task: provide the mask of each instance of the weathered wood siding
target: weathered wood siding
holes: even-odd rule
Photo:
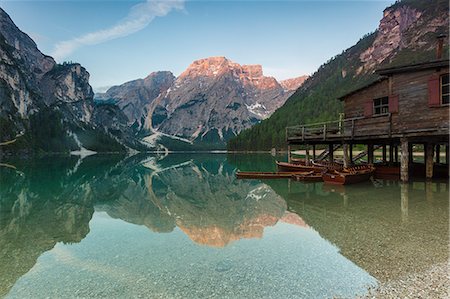
[[[430,107],[428,100],[429,96],[428,87],[428,81],[433,76],[439,76],[449,72],[449,67],[438,70],[433,69],[404,73],[393,74],[391,77],[376,83],[345,98],[344,108],[345,118],[364,117],[355,122],[355,135],[372,135],[382,134],[391,130],[392,134],[399,133],[403,133],[407,131],[428,129],[440,127],[448,127],[449,115],[449,106]],[[392,113],[391,118],[392,125],[389,129],[389,116],[375,116],[372,111],[371,116],[367,116],[368,105],[375,99],[386,96],[390,96],[390,102],[393,96],[398,98],[398,103],[397,112]]]
[[[376,98],[384,97],[389,95],[389,88],[388,79],[382,81],[368,87],[345,98],[344,108],[345,118],[349,118],[360,117],[364,116],[364,109],[367,102],[372,101]]]
[[[430,107],[428,101],[429,96],[428,89],[428,81],[432,76],[441,75],[450,71],[448,67],[438,71],[434,69],[426,70],[418,72],[414,72],[394,74],[392,78],[392,94],[399,94],[399,111],[397,116],[393,118],[393,131],[402,132],[406,130],[416,130],[448,126],[449,116],[449,106]]]

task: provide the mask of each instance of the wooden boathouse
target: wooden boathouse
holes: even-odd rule
[[[429,179],[436,177],[436,172],[447,177],[449,173],[449,60],[436,60],[429,62],[379,69],[375,72],[380,76],[377,80],[365,86],[340,97],[339,100],[344,101],[344,114],[340,120],[313,124],[308,124],[286,128],[286,139],[288,146],[288,156],[290,160],[292,146],[302,145],[306,150],[306,161],[310,159],[310,146],[312,146],[312,159],[323,159],[328,157],[329,161],[334,161],[334,152],[338,147],[342,147],[344,167],[351,164],[356,160],[367,154],[367,163],[374,163],[374,150],[382,149],[382,159],[379,165],[388,165],[398,171],[402,181],[408,181],[411,175],[422,175]],[[424,160],[420,163],[414,163],[413,148],[423,148]],[[353,146],[357,144],[366,145],[365,153],[353,156]],[[316,157],[316,145],[328,148]],[[441,158],[441,152],[445,151],[445,158]]]

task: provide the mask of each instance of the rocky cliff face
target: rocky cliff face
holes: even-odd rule
[[[280,81],[281,86],[286,90],[290,90],[294,91],[298,89],[306,80],[309,76],[306,75],[295,78],[289,79],[288,79]]]
[[[114,86],[108,89],[106,93],[97,95],[97,99],[103,101],[109,101],[115,104],[124,112],[127,117],[127,121],[130,126],[135,126],[141,129],[148,114],[151,103],[163,93],[167,91],[172,86],[175,79],[174,75],[170,72],[164,71],[159,72],[153,72],[145,78],[132,81],[123,84],[119,86]]]
[[[448,25],[449,21],[448,6],[442,1],[438,1],[428,7],[423,7],[420,2],[408,1],[403,1],[386,9],[383,13],[383,17],[380,22],[375,39],[370,47],[361,53],[359,57],[362,64],[357,70],[357,74],[364,72],[372,71],[377,67],[384,63],[389,63],[395,60],[402,50],[420,52],[433,51],[436,45],[435,38],[440,33],[448,33]],[[433,12],[433,9],[439,8]]]
[[[185,138],[191,141],[224,142],[231,136],[267,117],[283,104],[293,91],[284,89],[274,78],[264,76],[261,65],[240,65],[229,60],[224,57],[212,57],[193,62],[175,81],[173,86],[155,102],[153,113],[147,123],[147,127],[168,134]]]
[[[301,77],[279,83],[275,78],[264,76],[261,65],[241,65],[231,61],[224,57],[211,57],[194,61],[177,79],[169,72],[158,72],[150,74],[147,78],[128,82],[122,85],[110,88],[106,93],[97,95],[98,100],[108,101],[119,106],[128,117],[128,123],[142,132],[161,134],[191,143],[197,143],[222,144],[231,137],[272,114],[302,84],[306,77]]]
[[[99,147],[95,139],[100,139],[104,142],[108,141],[113,150],[123,149],[123,145],[131,138],[119,139],[124,136],[124,132],[116,132],[111,128],[104,125],[105,117],[121,119],[122,110],[116,109],[113,116],[103,113],[104,108],[98,109],[93,100],[94,95],[89,82],[89,73],[80,64],[72,63],[56,64],[54,59],[41,53],[32,39],[17,28],[6,12],[0,9],[0,134],[0,143],[15,141],[7,146],[3,145],[0,153],[8,153],[46,151],[68,151],[85,147],[94,150],[107,150],[106,147]],[[78,134],[83,136],[80,141]],[[91,117],[95,114],[96,118]]]
[[[285,127],[328,120],[336,120],[343,108],[337,97],[370,83],[379,78],[375,73],[376,68],[399,66],[436,60],[436,36],[443,34],[447,36],[444,41],[443,59],[448,59],[449,13],[449,4],[447,0],[402,0],[385,9],[379,27],[375,32],[365,35],[353,46],[332,58],[321,66],[269,119],[251,129],[245,131],[235,138],[231,139],[228,144],[229,150],[268,150],[275,147],[280,149],[285,147]]]

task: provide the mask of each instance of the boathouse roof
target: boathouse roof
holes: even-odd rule
[[[379,77],[373,81],[347,93],[343,95],[338,97],[337,99],[342,101],[343,100],[347,97],[356,93],[360,91],[376,84],[382,81],[387,79],[387,77],[383,76],[381,76]]]
[[[411,72],[425,70],[434,68],[449,67],[450,60],[437,60],[426,62],[398,66],[382,68],[376,70],[375,73],[379,75],[379,77],[373,81],[365,85],[338,97],[338,100],[343,100],[347,97],[378,83],[384,80],[389,76],[393,74]]]

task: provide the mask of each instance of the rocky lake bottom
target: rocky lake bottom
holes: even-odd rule
[[[81,159],[75,156],[3,161],[0,173],[0,298],[130,298],[307,298],[404,297],[443,298],[447,295],[449,214],[449,185],[447,181],[416,181],[406,184],[388,180],[376,180],[349,186],[331,186],[321,183],[301,183],[288,180],[239,180],[235,178],[235,171],[274,171],[274,160],[284,158],[261,154],[247,155],[203,154],[173,154],[166,156],[138,156],[95,155]]]

